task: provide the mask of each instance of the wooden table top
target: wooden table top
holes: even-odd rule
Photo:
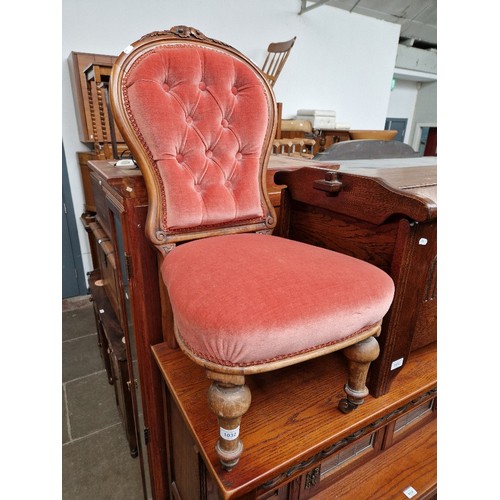
[[[321,173],[322,177],[325,171],[336,170],[340,176],[344,175],[361,177],[367,180],[376,183],[383,188],[407,197],[425,201],[434,218],[437,212],[437,162],[435,157],[428,157],[393,159],[359,160],[353,160],[333,162],[321,162],[304,158],[284,155],[271,155],[269,160],[267,181],[269,194],[278,193],[284,185],[289,184],[285,181],[287,172],[292,172],[306,168],[312,172]],[[115,166],[116,160],[95,160],[88,163],[105,178],[112,182],[121,179],[134,179],[142,176],[140,169],[123,169]],[[279,173],[284,171],[285,175],[281,179]]]

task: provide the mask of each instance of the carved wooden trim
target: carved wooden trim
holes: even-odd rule
[[[206,42],[211,42],[226,47],[232,47],[225,43],[215,39],[210,38],[205,35],[199,30],[195,28],[183,25],[178,25],[173,27],[169,30],[155,31],[145,35],[140,39],[141,41],[149,38],[153,38],[157,36],[167,37],[171,37],[173,39],[194,39]]]
[[[266,490],[276,487],[280,483],[291,477],[296,473],[302,471],[314,463],[320,462],[327,457],[348,445],[359,438],[380,428],[396,418],[401,414],[412,408],[417,406],[425,400],[434,397],[437,393],[437,386],[404,405],[364,427],[335,443],[306,460],[295,465],[286,471],[274,478],[262,484],[261,489]]]
[[[314,487],[319,481],[320,479],[320,467],[318,466],[308,472],[305,479],[305,483],[304,488],[307,489]]]

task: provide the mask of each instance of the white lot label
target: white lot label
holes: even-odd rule
[[[396,360],[391,363],[391,370],[393,370],[402,366],[404,358],[399,358],[401,359]]]
[[[417,494],[417,491],[412,487],[410,486],[403,490],[403,492],[407,498],[411,498]]]
[[[238,438],[239,434],[239,425],[237,428],[229,430],[220,427],[220,435],[223,439],[228,440],[234,440]]]

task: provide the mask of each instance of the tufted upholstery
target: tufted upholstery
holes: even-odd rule
[[[163,209],[162,230],[172,230],[264,218],[258,183],[259,162],[269,119],[267,99],[263,86],[254,71],[234,57],[215,48],[186,46],[181,43],[171,46],[166,45],[147,52],[137,61],[125,80],[125,97],[131,117],[144,141],[157,168],[156,174],[161,178]]]

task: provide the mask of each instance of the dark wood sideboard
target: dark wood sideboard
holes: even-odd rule
[[[380,338],[381,354],[370,368],[368,386],[373,395],[379,396],[389,392],[392,381],[403,368],[413,350],[437,341],[437,168],[435,158],[403,158],[386,160],[358,160],[340,161],[338,170],[333,170],[327,166],[306,168],[293,172],[281,172],[276,175],[277,182],[288,185],[283,192],[279,232],[282,236],[348,254],[370,262],[388,272],[395,282],[396,290],[394,302],[384,320]]]
[[[156,255],[144,236],[144,225],[147,213],[147,196],[142,176],[138,170],[123,170],[113,166],[113,161],[100,160],[88,162],[96,209],[96,221],[87,226],[96,257],[96,269],[90,278],[97,320],[106,325],[110,324],[109,316],[114,315],[115,335],[123,335],[126,359],[119,376],[125,383],[120,385],[123,399],[130,398],[128,410],[135,428],[126,435],[135,435],[145,483],[145,495],[155,499],[256,498],[331,498],[331,492],[344,499],[389,498],[409,487],[416,491],[414,498],[433,498],[436,490],[436,403],[437,387],[435,342],[423,341],[412,347],[389,391],[380,390],[379,398],[371,394],[360,409],[347,416],[336,411],[336,380],[346,378],[343,357],[338,355],[318,359],[298,366],[249,378],[254,403],[241,424],[245,451],[239,465],[230,473],[221,470],[213,448],[218,428],[205,400],[209,382],[202,370],[166,342],[162,335],[162,322],[168,321],[168,311],[162,310]],[[297,170],[309,164],[319,180],[325,177],[324,164],[301,159],[272,156],[268,178],[268,191],[281,221],[279,230],[299,239],[299,233],[294,233],[293,188],[288,187],[286,196],[281,197],[287,175],[308,173],[310,168]],[[104,341],[109,343],[109,329],[103,331]],[[315,190],[314,194],[326,198],[325,193]],[[276,175],[277,170],[289,170]]]
[[[123,402],[120,407],[131,451],[135,448],[138,455],[144,482],[144,498],[167,498],[168,486],[162,471],[167,458],[163,420],[162,381],[151,355],[151,345],[162,342],[161,315],[156,253],[145,239],[144,230],[148,205],[146,191],[142,176],[138,170],[124,170],[113,167],[114,160],[97,160],[88,162],[89,178],[96,209],[95,220],[91,222],[83,221],[88,233],[93,256],[94,271],[89,275],[89,283],[99,330],[108,344],[118,340],[122,343],[120,376],[124,383],[115,384],[118,403]],[[113,366],[113,352],[106,356],[108,350],[106,345],[102,350],[105,366]],[[153,474],[149,471],[160,471]]]

